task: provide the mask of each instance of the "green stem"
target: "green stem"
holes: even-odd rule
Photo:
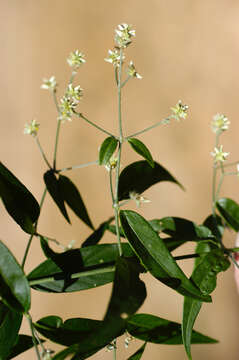
[[[54,149],[53,164],[53,168],[55,171],[56,167],[56,161],[57,153],[59,138],[60,128],[61,124],[61,120],[59,118],[57,121],[57,125],[56,136]]]
[[[108,267],[92,270],[82,272],[71,274],[70,279],[77,279],[89,276],[90,275],[99,275],[112,272],[113,271],[115,271],[115,266],[108,266]],[[29,281],[30,286],[33,286],[38,285],[52,281],[56,281],[55,277],[54,276],[50,276],[44,278],[32,280]]]
[[[118,139],[117,137],[106,130],[102,128],[96,124],[85,117],[82,113],[78,113],[74,111],[74,114],[80,118],[84,119],[85,121],[96,128],[102,132],[103,132],[108,135],[117,139]]]
[[[234,162],[224,164],[224,168],[226,167],[235,166],[233,165],[238,165],[239,164],[239,160]],[[219,166],[221,165],[217,166],[217,168],[221,167]]]
[[[187,259],[201,257],[199,256],[203,254],[199,253],[201,254],[197,253],[193,253],[195,254],[191,254],[179,256],[175,256],[174,259],[175,260],[182,260]],[[206,251],[205,254],[207,254]]]
[[[77,165],[65,168],[58,170],[57,171],[58,173],[67,171],[81,168],[87,167],[91,165],[95,165],[99,164],[99,161],[97,160],[95,161],[90,162],[83,164]]]
[[[170,118],[166,118],[166,119],[161,120],[155,124],[142,130],[130,135],[124,138],[126,139],[126,140],[138,135],[139,135],[148,131],[158,126],[163,124],[167,124],[170,120]]]
[[[31,329],[32,338],[35,350],[38,360],[41,360],[41,357],[38,347],[37,339],[36,338],[33,324],[32,319],[29,313],[25,315],[27,316],[26,317],[29,323],[30,331]]]
[[[112,343],[113,343],[113,360],[116,360],[117,358],[117,343],[116,345],[117,341],[115,338]]]
[[[47,165],[50,169],[52,168],[45,154],[41,145],[38,137],[36,135],[35,140],[36,138],[36,142],[43,157],[43,158]]]
[[[117,87],[118,87],[118,69],[119,68],[115,67],[115,79]]]
[[[112,169],[111,167],[109,172],[110,184],[110,191],[112,200],[113,208],[115,203],[113,188],[112,177]]]
[[[215,162],[214,161],[213,168],[213,172],[212,189],[212,212],[215,217],[216,198],[216,180],[217,170],[217,166]],[[218,146],[219,138],[220,133],[216,133],[215,148],[219,147]]]
[[[132,78],[129,74],[125,81],[121,84],[121,88],[123,88],[129,80],[130,79]]]
[[[35,234],[31,234],[31,235],[28,241],[27,247],[26,247],[22,262],[21,267],[22,265],[22,269],[24,269],[25,264],[30,248],[33,238]],[[40,209],[40,211],[42,207],[44,202],[47,191],[47,188],[45,187],[41,200],[39,205]],[[37,219],[35,226],[35,233],[37,229],[38,220]]]

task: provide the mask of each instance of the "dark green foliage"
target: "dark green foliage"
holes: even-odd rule
[[[0,197],[1,197],[5,207],[9,214],[21,227],[24,231],[31,234],[35,232],[34,224],[37,220],[40,213],[40,209],[37,201],[24,185],[0,162]]]
[[[166,169],[156,162],[154,162],[154,167],[151,167],[145,159],[141,161],[135,162],[131,164],[124,168],[120,175],[119,180],[119,200],[129,199],[130,195],[130,192],[135,192],[139,194],[142,193],[153,185],[162,181],[167,181],[175,183],[181,187],[180,183],[169,173]]]
[[[82,244],[82,247],[90,246],[95,245],[100,241],[104,234],[107,229],[108,229],[110,222],[112,222],[114,218],[112,216],[110,219],[102,223]]]
[[[143,142],[135,138],[129,138],[128,141],[132,148],[147,161],[152,168],[154,167],[154,161],[150,152]]]
[[[8,306],[14,311],[17,311],[21,313],[25,313],[29,310],[30,306],[30,288],[27,279],[24,274],[20,266],[17,261],[8,248],[7,248],[0,239],[0,295],[4,303]]]
[[[202,301],[211,301],[210,297],[202,294],[186,276],[177,264],[168,250],[163,241],[156,233],[148,222],[140,215],[132,211],[121,211],[120,216],[123,229],[128,240],[134,249],[137,255],[147,269],[154,277],[183,295],[191,296]]]
[[[9,356],[13,347],[17,340],[19,330],[21,325],[22,319],[22,314],[19,313],[12,310],[4,304],[5,303],[0,302],[0,355],[0,360],[3,360],[8,359]]]
[[[31,336],[25,335],[20,334],[18,337],[16,342],[14,346],[13,346],[9,355],[7,358],[7,360],[9,360],[13,358],[31,348],[35,345],[34,344]],[[41,342],[43,343],[46,341],[42,339],[41,338]]]
[[[144,352],[146,345],[146,343],[144,343],[134,354],[130,356],[127,360],[140,360]]]
[[[237,232],[239,231],[239,206],[234,200],[227,198],[222,198],[218,200],[216,204],[218,210],[227,223],[231,228]]]
[[[53,200],[55,202],[59,209],[62,214],[67,221],[69,224],[70,222],[70,220],[67,212],[65,206],[64,201],[64,197],[61,191],[61,188],[58,180],[53,170],[48,170],[44,175],[44,179],[47,189]]]
[[[115,151],[117,147],[118,141],[113,137],[109,137],[105,139],[100,148],[99,155],[99,165],[107,165],[110,160],[111,157]]]
[[[79,192],[77,188],[69,178],[65,176],[61,175],[59,175],[59,179],[58,180],[60,192],[61,193],[64,200],[67,204],[80,219],[87,225],[92,229],[94,229],[93,225],[90,219],[85,205]]]

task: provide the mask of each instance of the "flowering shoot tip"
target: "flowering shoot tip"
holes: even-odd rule
[[[44,78],[43,80],[43,84],[41,86],[42,89],[50,90],[51,91],[55,91],[57,86],[56,80],[54,76],[52,76],[48,79]]]
[[[138,79],[142,79],[142,76],[137,72],[134,64],[133,61],[130,61],[127,71],[127,73],[130,77],[134,77]]]
[[[34,118],[30,123],[26,123],[24,129],[24,134],[26,134],[31,135],[35,137],[37,134],[40,126],[39,122],[38,124]]]
[[[225,161],[229,154],[229,152],[223,152],[223,147],[221,144],[219,148],[217,147],[214,148],[214,152],[211,152],[211,154],[214,158],[214,162],[217,163],[217,162],[221,162],[221,163]]]
[[[76,51],[70,53],[69,58],[68,56],[67,61],[69,65],[69,66],[74,68],[77,69],[84,63],[86,62],[85,57],[85,55],[78,50],[74,50]]]
[[[171,118],[173,118],[177,120],[178,121],[180,121],[180,119],[186,119],[189,106],[185,104],[182,104],[182,102],[180,99],[177,104],[173,107],[171,108],[172,112]]]
[[[217,113],[217,114],[213,116],[213,119],[211,125],[213,132],[217,133],[225,131],[229,128],[230,122],[226,116],[222,114]]]
[[[135,37],[135,30],[132,29],[132,26],[125,23],[121,23],[123,24],[118,25],[117,29],[115,29],[115,34],[116,32],[115,38],[116,44],[121,48],[125,48],[130,45],[130,44],[132,41],[132,37]]]

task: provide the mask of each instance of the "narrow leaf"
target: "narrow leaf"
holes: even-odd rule
[[[224,226],[222,222],[222,218],[220,216],[211,214],[207,217],[204,222],[203,225],[210,229],[212,233],[217,241],[217,242],[221,242],[224,231]]]
[[[3,302],[14,310],[20,312],[27,312],[30,307],[30,288],[27,279],[24,274],[21,267],[13,255],[8,248],[7,248],[0,239],[0,294]]]
[[[11,217],[20,225],[22,229],[28,233],[35,233],[34,224],[37,220],[39,216],[40,212],[39,204],[33,196],[28,190],[7,168],[0,162],[0,197],[1,197],[5,207]]]
[[[128,240],[138,256],[147,269],[154,277],[183,295],[189,296],[203,301],[210,302],[211,298],[202,294],[185,275],[171,255],[163,241],[156,233],[148,222],[140,215],[133,211],[125,210],[120,212],[121,224]]]
[[[239,206],[234,200],[227,198],[222,198],[218,200],[216,204],[218,210],[227,223],[231,228],[237,232],[239,231]]]
[[[181,324],[171,321],[149,314],[136,314],[129,318],[127,322],[127,331],[133,336],[141,340],[157,344],[162,344],[173,345],[182,344]],[[214,339],[193,330],[192,337],[192,344],[202,344],[217,343],[218,341]]]
[[[182,188],[180,184],[166,169],[156,162],[154,162],[154,167],[152,168],[147,161],[143,160],[141,161],[135,162],[124,168],[120,175],[119,180],[119,201],[130,198],[130,192],[135,192],[139,194],[143,193],[147,189],[153,185],[162,181],[169,181],[177,184]]]
[[[90,219],[88,213],[81,196],[77,188],[70,179],[65,176],[61,175],[59,175],[59,180],[58,180],[60,191],[60,192],[63,196],[64,200],[68,205],[81,220],[92,229],[94,229],[94,228]]]
[[[147,161],[152,168],[154,167],[154,161],[150,152],[143,142],[135,138],[129,138],[128,141],[132,148]]]
[[[111,217],[110,219],[106,221],[99,225],[99,226],[86,240],[82,243],[82,247],[85,247],[94,245],[98,244],[98,243],[102,238],[106,230],[107,230],[110,223],[111,222],[114,220],[114,217]]]
[[[12,310],[1,302],[0,303],[0,355],[0,359],[3,360],[7,359],[9,355],[14,344],[16,343],[18,335],[22,320],[22,314],[19,313]]]
[[[105,139],[100,148],[99,155],[99,164],[101,165],[107,165],[111,157],[115,151],[117,147],[118,141],[113,137],[109,137]]]
[[[140,360],[143,354],[147,343],[144,343],[135,353],[128,358],[128,360]]]
[[[61,189],[57,178],[52,170],[48,170],[44,175],[44,179],[47,189],[53,200],[56,204],[60,211],[67,221],[69,224],[70,222],[65,206],[64,201],[64,197],[61,191]]]

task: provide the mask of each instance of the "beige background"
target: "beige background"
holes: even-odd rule
[[[134,25],[137,36],[127,52],[127,60],[133,59],[144,80],[129,82],[123,93],[123,118],[125,135],[152,124],[168,115],[171,107],[180,99],[190,105],[189,118],[182,122],[159,128],[140,137],[149,146],[155,159],[163,164],[183,183],[188,191],[184,192],[172,184],[161,184],[150,189],[144,194],[153,201],[140,209],[148,219],[170,215],[186,217],[199,223],[209,214],[211,206],[212,159],[209,153],[213,150],[214,136],[210,129],[211,118],[216,112],[225,113],[231,121],[230,131],[223,136],[224,149],[230,152],[230,161],[238,160],[238,113],[239,76],[238,71],[239,49],[239,2],[234,0],[195,0],[167,1],[163,0],[129,1],[40,0],[36,1],[20,0],[2,1],[0,3],[0,36],[1,64],[0,68],[1,160],[14,172],[39,200],[43,190],[42,175],[46,167],[32,138],[23,135],[24,124],[35,117],[41,124],[39,136],[48,157],[52,159],[56,121],[56,112],[50,93],[39,89],[43,78],[55,75],[59,84],[59,95],[63,94],[70,71],[65,59],[71,51],[78,48],[86,54],[87,64],[80,70],[77,82],[86,90],[80,110],[91,119],[110,131],[117,132],[116,95],[112,66],[103,60],[113,45],[113,31],[118,23],[127,22]],[[224,359],[237,360],[239,351],[238,336],[239,302],[233,279],[233,268],[219,276],[219,285],[213,296],[213,304],[205,305],[194,328],[221,341],[216,345],[193,346],[193,359]],[[65,318],[81,316],[102,319],[111,290],[110,285],[95,290],[65,295],[49,295],[32,291],[32,315],[35,321],[43,316],[53,314],[60,315]],[[96,160],[98,148],[105,136],[82,121],[76,119],[71,123],[66,123],[62,127],[58,157],[58,166],[63,167]],[[95,225],[106,219],[112,213],[107,174],[104,168],[90,167],[67,174],[79,187]],[[72,221],[72,227],[66,224],[53,203],[48,197],[43,209],[39,225],[41,232],[66,244],[74,238],[79,246],[88,235],[90,230],[69,211]],[[141,310],[180,322],[182,310],[182,297],[149,277],[146,278],[149,296]],[[28,238],[12,220],[1,205],[1,237],[21,261]],[[142,359],[187,359],[182,346],[169,347],[149,344]],[[237,178],[226,178],[221,194],[239,200],[238,194],[239,184]],[[36,238],[26,265],[27,273],[43,258]],[[126,351],[120,341],[118,359],[127,359],[139,345],[138,341]],[[139,158],[128,148],[127,157],[123,155],[123,166]],[[102,350],[93,358],[98,359],[112,359],[112,355]],[[33,351],[29,351],[18,358],[24,360],[31,359],[36,356]],[[233,246],[234,233],[228,233],[226,245]],[[193,252],[193,245],[187,245],[177,253]],[[189,274],[192,266],[191,260],[184,264],[185,271]],[[28,326],[24,323],[24,332],[29,333]]]

